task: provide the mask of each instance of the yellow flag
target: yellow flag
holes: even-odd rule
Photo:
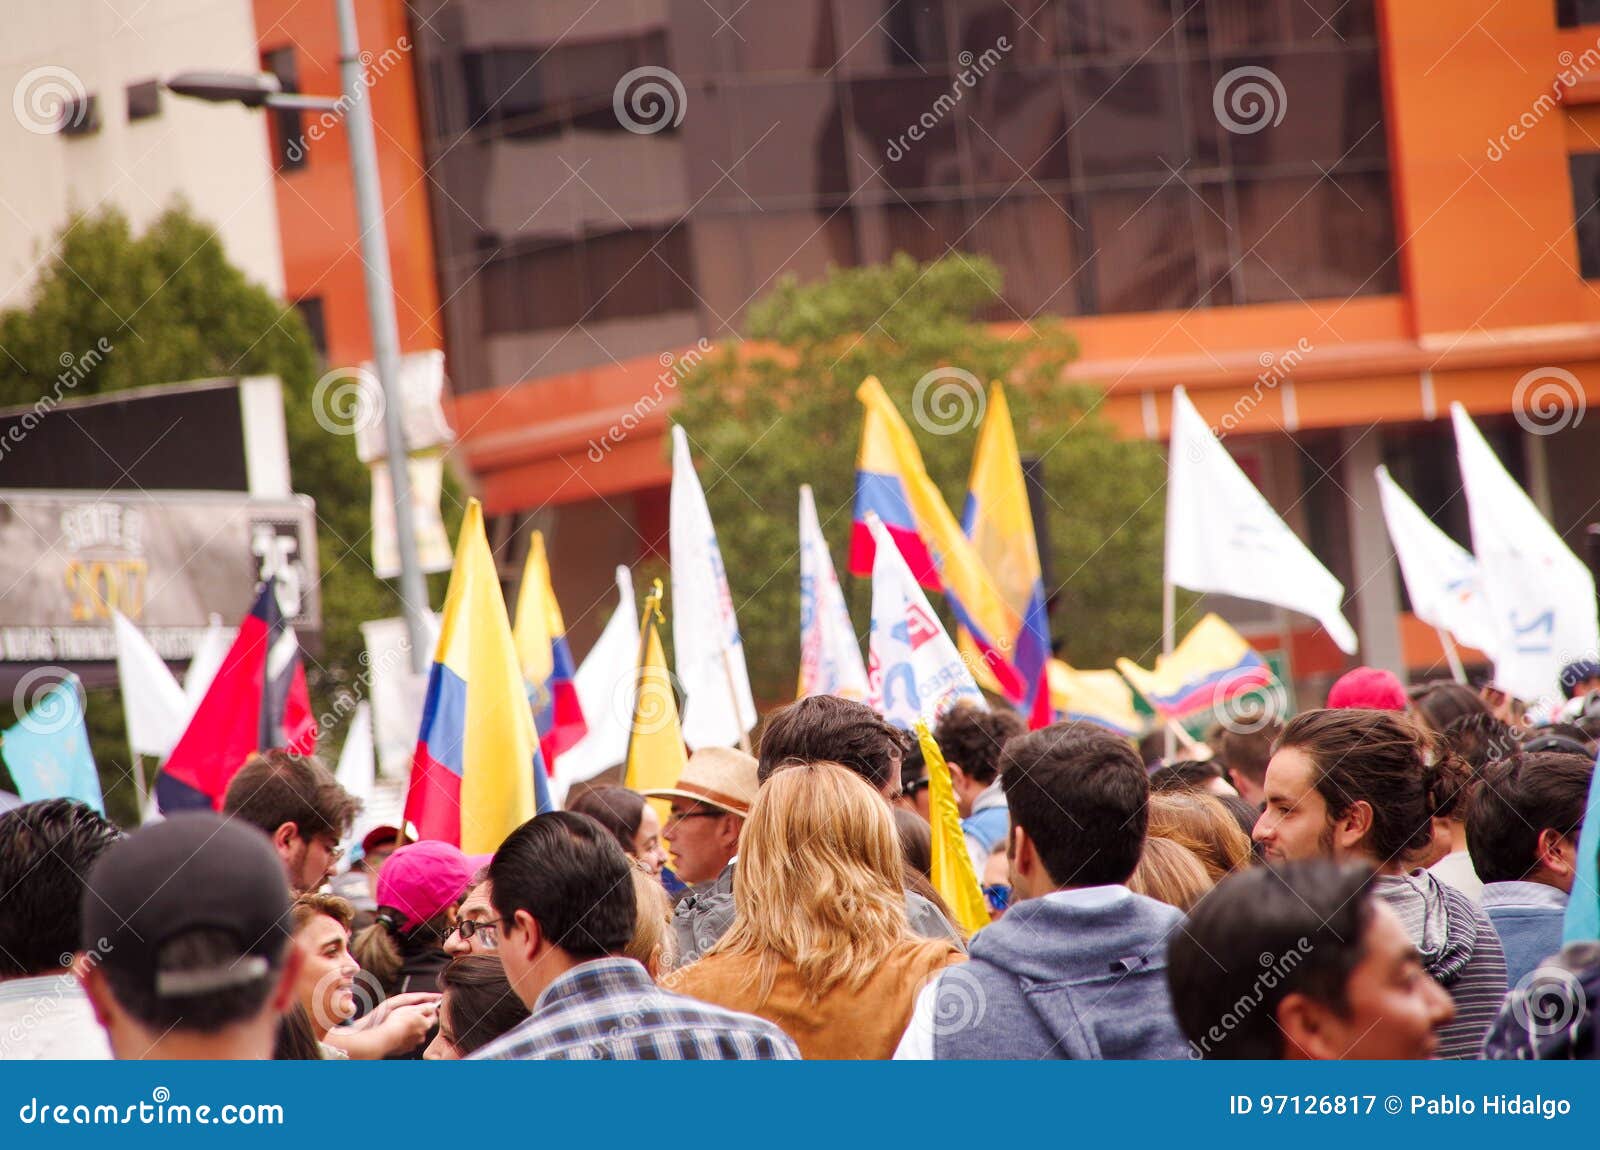
[[[664,620],[660,607],[663,590],[661,581],[657,578],[646,601],[642,618],[636,700],[633,714],[625,779],[626,786],[636,791],[672,788],[676,785],[687,761],[681,730],[673,681],[667,667],[658,629]]]
[[[961,829],[959,812],[949,771],[938,745],[924,721],[918,719],[916,733],[922,749],[930,786],[930,813],[932,824],[931,881],[963,930],[970,935],[992,920]]]
[[[551,588],[549,568],[543,533],[537,530],[532,532],[523,577],[519,588],[513,632],[524,679],[532,691],[544,691],[554,670],[553,641],[564,634],[564,627]],[[535,699],[535,710],[539,709],[545,700]]]

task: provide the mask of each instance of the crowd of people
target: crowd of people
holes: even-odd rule
[[[0,818],[0,1058],[394,1059],[1562,1058],[1599,1056],[1600,941],[1562,946],[1564,915],[1582,867],[1578,849],[1600,733],[1600,667],[1576,666],[1567,677],[1573,701],[1561,722],[1532,727],[1504,698],[1448,682],[1407,689],[1391,674],[1362,667],[1336,684],[1325,706],[1280,722],[1269,712],[1238,714],[1175,757],[1078,720],[1030,731],[1011,710],[959,705],[935,729],[991,921],[969,935],[932,883],[928,768],[914,740],[862,704],[826,695],[802,699],[767,716],[754,755],[719,747],[695,752],[674,788],[643,793],[592,785],[520,826],[492,854],[474,857],[389,825],[368,832],[351,867],[339,866],[360,807],[317,759],[268,750],[237,771],[219,814],[178,814],[125,834],[88,807],[62,799],[25,804]]]

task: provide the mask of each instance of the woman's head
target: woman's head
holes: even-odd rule
[[[1196,852],[1169,838],[1149,837],[1145,842],[1138,865],[1126,884],[1132,891],[1172,906],[1186,913],[1215,884]]]
[[[529,1012],[510,986],[500,959],[489,956],[472,955],[453,959],[441,972],[440,983],[443,994],[440,1006],[438,1033],[423,1053],[426,1059],[443,1060],[464,1058],[510,1030],[528,1017]]]
[[[568,807],[570,811],[586,815],[598,822],[609,832],[629,857],[650,874],[658,874],[668,858],[660,840],[661,828],[660,819],[649,802],[636,792],[617,786],[591,787],[573,798]]]
[[[1252,858],[1250,839],[1221,800],[1209,794],[1193,790],[1151,794],[1147,836],[1172,840],[1192,851],[1204,867],[1211,882],[1219,881],[1224,876],[1249,864]]]
[[[1430,849],[1434,817],[1447,817],[1459,799],[1467,768],[1414,720],[1394,712],[1325,709],[1301,713],[1286,726],[1267,770],[1265,807],[1253,834],[1272,862],[1318,857],[1367,862],[1382,868],[1398,869],[1411,856]]]
[[[832,762],[812,762],[788,767],[772,775],[759,792],[746,823],[734,876],[736,920],[718,950],[757,954],[761,960],[760,994],[768,993],[780,959],[794,963],[811,994],[820,995],[839,982],[858,988],[880,963],[887,948],[908,935],[902,880],[901,846],[889,807],[862,777]]]
[[[473,863],[456,847],[433,839],[400,847],[385,862],[379,874],[376,899],[378,906],[376,921],[356,934],[351,948],[362,969],[373,975],[384,989],[392,991],[404,965],[406,952],[441,947],[454,930],[456,909],[473,880]]]
[[[299,896],[291,906],[295,946],[301,957],[300,971],[296,979],[295,998],[308,1017],[313,1035],[318,1040],[333,1027],[352,1018],[356,1010],[355,980],[360,969],[349,948],[353,909],[345,899],[314,893]]]
[[[1477,692],[1464,685],[1448,681],[1422,683],[1409,690],[1411,711],[1435,734],[1443,734],[1452,723],[1468,716],[1490,714],[1489,708]]]
[[[667,928],[673,913],[671,902],[658,878],[636,868],[632,873],[633,885],[635,889],[637,918],[634,933],[624,950],[625,955],[641,963],[653,978],[674,967],[676,958],[671,931]]]

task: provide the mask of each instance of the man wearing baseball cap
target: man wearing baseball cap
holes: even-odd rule
[[[733,866],[742,829],[757,790],[758,761],[750,755],[731,748],[706,747],[691,755],[675,787],[643,792],[646,797],[669,800],[672,808],[661,834],[672,853],[674,872],[687,883],[699,884],[679,901],[673,922],[680,964],[692,961],[712,945],[732,921]]]
[[[290,941],[288,912],[291,899],[282,863],[268,840],[254,828],[207,813],[183,813],[143,828],[104,852],[89,873],[82,906],[82,947],[101,955],[79,975],[117,1059],[270,1059],[279,1017],[290,1005],[300,960]]]

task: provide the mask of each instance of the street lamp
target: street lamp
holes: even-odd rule
[[[413,672],[423,673],[430,662],[425,614],[428,607],[426,587],[418,557],[404,431],[398,332],[371,111],[365,93],[353,0],[337,0],[342,95],[339,99],[284,93],[276,76],[266,73],[187,72],[171,78],[165,86],[175,94],[216,102],[239,103],[252,108],[279,108],[342,114],[346,120],[359,223],[366,293],[377,374],[384,401],[384,424],[393,495],[400,566],[400,592],[407,624]]]

